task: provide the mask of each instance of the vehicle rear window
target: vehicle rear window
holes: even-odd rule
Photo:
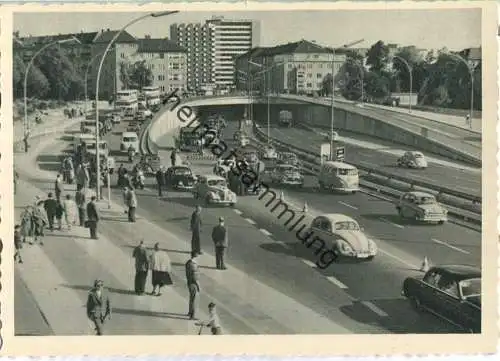
[[[345,176],[357,176],[358,174],[358,170],[356,169],[352,169],[338,168],[337,173],[338,175]]]
[[[418,204],[432,204],[436,203],[436,199],[432,196],[426,196],[424,197],[419,197],[415,199],[415,203]]]
[[[174,174],[177,175],[191,175],[191,170],[187,168],[176,168],[178,169],[174,169]]]
[[[359,226],[357,223],[350,221],[343,221],[339,222],[336,222],[335,225],[335,230],[345,230],[356,231],[360,230]]]
[[[137,138],[135,137],[124,137],[123,140],[125,142],[133,142],[137,141]]]

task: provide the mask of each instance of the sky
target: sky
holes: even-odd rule
[[[246,19],[260,21],[261,33],[260,46],[271,46],[303,39],[314,41],[321,45],[338,47],[362,39],[355,47],[366,48],[379,40],[404,46],[412,45],[426,49],[438,49],[446,47],[450,50],[460,50],[465,48],[481,46],[481,9],[444,9],[442,10],[356,10],[286,11],[194,12],[182,12],[162,18],[149,18],[127,29],[134,36],[142,37],[146,34],[156,37],[169,37],[170,24],[186,22],[201,22],[214,16],[223,16],[229,19]],[[128,13],[107,12],[103,13],[38,13],[16,13],[14,17],[14,30],[20,31],[20,36],[60,34],[84,31],[98,31],[102,29],[117,29],[141,14],[135,11]]]

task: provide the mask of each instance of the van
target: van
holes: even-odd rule
[[[137,154],[139,150],[139,140],[137,134],[134,132],[123,132],[121,141],[120,146],[120,150],[123,151],[127,152],[131,145]]]
[[[322,164],[318,177],[318,182],[320,190],[329,190],[337,192],[356,193],[359,189],[359,173],[357,168],[349,164],[335,161],[327,161]]]

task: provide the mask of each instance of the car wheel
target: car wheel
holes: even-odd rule
[[[413,308],[417,311],[421,312],[422,310],[422,306],[420,301],[417,297],[413,296],[411,297],[410,298],[410,302]]]
[[[230,203],[230,207],[234,207],[235,205],[235,203]]]
[[[372,261],[374,259],[374,255],[372,255],[366,258],[367,261]]]
[[[206,206],[210,205],[210,197],[208,196],[206,197],[205,198],[205,204]]]
[[[444,221],[438,221],[439,226],[440,225],[443,225],[444,223]]]
[[[325,187],[324,186],[323,182],[319,182],[319,188],[320,190],[324,190]]]

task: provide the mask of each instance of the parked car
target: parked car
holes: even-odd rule
[[[300,167],[301,163],[298,158],[296,154],[291,152],[283,152],[278,154],[278,163],[281,164],[286,164],[295,166]]]
[[[262,158],[268,160],[274,160],[278,158],[278,156],[277,152],[274,147],[270,146],[266,146],[263,151],[262,154]]]
[[[419,311],[423,310],[428,311],[435,315],[452,324],[472,333],[481,333],[481,269],[477,267],[462,265],[443,265],[433,267],[428,270],[423,277],[409,277],[404,280],[402,290],[402,295],[409,299],[413,307]]]
[[[166,176],[166,186],[172,188],[182,190],[192,190],[195,184],[196,180],[190,168],[186,166],[174,166],[176,167],[171,167],[167,169]]]
[[[425,192],[417,191],[411,191],[403,194],[398,201],[396,205],[396,208],[400,217],[404,219],[413,219],[419,222],[435,223],[442,224],[447,221],[447,210],[441,205],[437,201],[434,195]]]
[[[378,248],[375,242],[366,236],[362,229],[359,225],[357,221],[350,217],[342,214],[324,214],[317,217],[312,221],[308,232],[312,232],[308,240],[312,244],[316,238],[326,243],[324,246],[327,249],[331,249],[340,257],[359,259],[371,260],[378,254]]]
[[[426,160],[422,152],[416,151],[408,151],[404,153],[402,157],[398,158],[397,163],[398,167],[406,167],[416,169],[423,169],[427,168],[428,165]]]
[[[204,200],[206,205],[215,204],[228,204],[232,206],[237,202],[237,197],[235,193],[229,189],[226,179],[222,177],[215,175],[203,175],[198,177],[198,181],[196,185],[193,189],[193,194],[195,199],[199,199]]]
[[[302,187],[304,184],[304,178],[300,172],[299,168],[295,166],[286,164],[282,164],[276,166],[270,173],[270,177],[271,183],[276,184],[290,186],[295,186]]]

